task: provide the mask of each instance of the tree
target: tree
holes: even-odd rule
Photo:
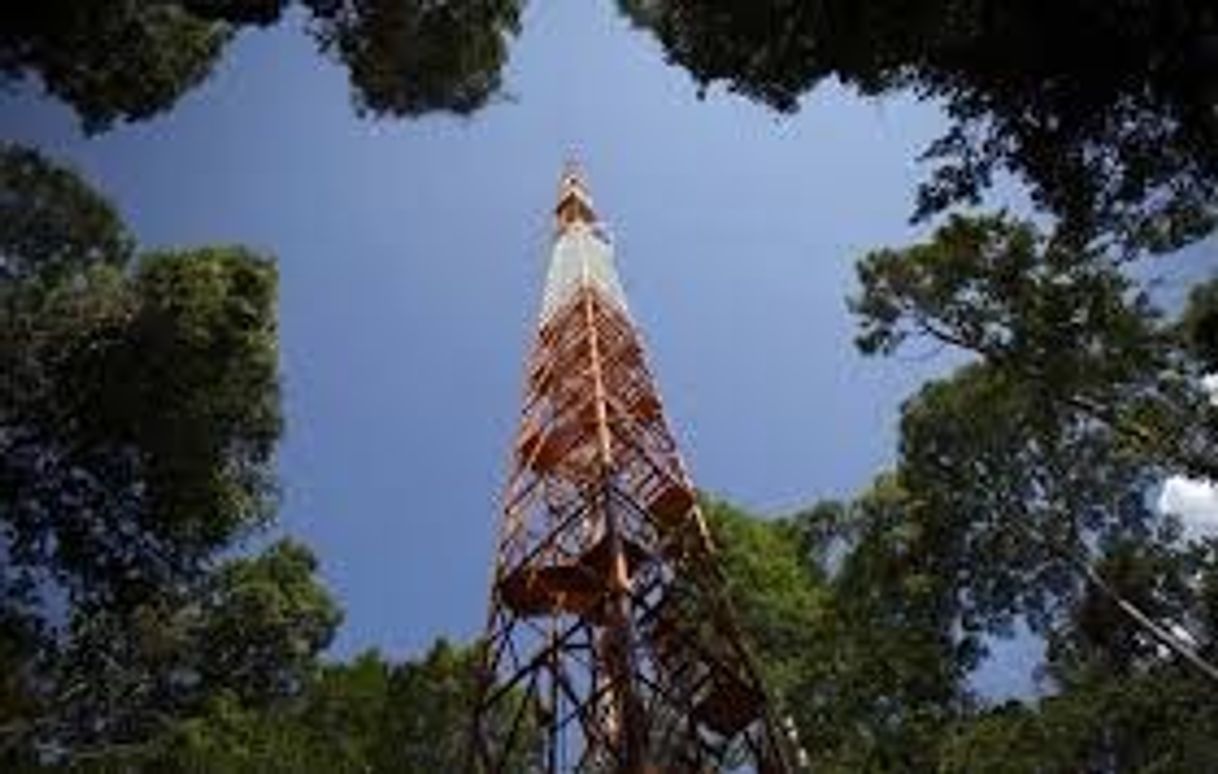
[[[465,770],[478,669],[477,648],[454,646],[441,639],[421,658],[394,663],[375,651],[364,652],[350,661],[324,666],[318,679],[292,701],[255,709],[225,693],[212,702],[207,711],[185,722],[160,740],[153,756],[144,760],[156,770],[247,772],[424,772]],[[532,770],[524,759],[508,769],[514,771]]]
[[[74,604],[136,602],[146,593],[193,576],[217,550],[269,519],[273,503],[271,455],[280,430],[273,314],[274,278],[268,264],[241,250],[219,249],[148,255],[130,279],[109,266],[83,272],[60,284],[5,288],[4,359],[15,379],[5,381],[0,479],[11,572],[37,575],[61,586]]]
[[[1002,636],[1019,619],[1047,638],[1050,656],[1045,671],[1056,692],[1035,705],[1013,704],[959,717],[942,750],[945,770],[1201,770],[1212,767],[1213,683],[1213,629],[1206,553],[1179,547],[1177,526],[1152,510],[1149,495],[1167,475],[1181,471],[1213,479],[1216,468],[1214,409],[1202,384],[1208,369],[1205,328],[1213,282],[1197,286],[1184,310],[1172,317],[1124,271],[1118,258],[1038,231],[1001,215],[951,219],[924,244],[870,253],[858,267],[862,290],[850,303],[860,320],[859,348],[866,354],[892,354],[917,339],[960,349],[974,359],[949,377],[929,384],[903,406],[898,478],[910,498],[904,521],[920,533],[939,535],[930,551],[956,602],[960,632]]]
[[[1197,286],[1193,288],[1181,325],[1184,336],[1194,354],[1209,373],[1218,373],[1218,277],[1211,281]]]
[[[849,304],[860,322],[859,348],[866,354],[892,354],[914,338],[953,347],[982,358],[987,367],[1025,391],[1042,406],[1041,416],[1029,429],[1049,431],[1075,423],[1114,435],[1114,442],[1151,463],[1218,480],[1217,439],[1202,420],[1213,412],[1201,381],[1207,369],[1196,333],[1210,291],[1200,286],[1180,323],[1164,323],[1165,314],[1116,262],[1097,250],[1079,249],[1068,241],[1042,237],[1032,225],[1000,216],[952,217],[928,242],[899,250],[877,250],[864,257],[858,269],[862,290]]]
[[[739,616],[741,626],[752,635],[765,672],[767,686],[780,697],[802,678],[801,672],[806,664],[806,652],[816,647],[817,631],[828,615],[829,591],[821,569],[804,558],[795,525],[785,521],[765,522],[750,516],[724,500],[703,498],[704,513],[718,549],[717,561],[725,578],[725,590]]]
[[[1037,205],[1058,216],[1064,233],[1080,246],[1098,236],[1127,250],[1171,250],[1213,230],[1218,216],[1218,46],[1218,19],[1204,0],[1112,4],[1096,0],[1020,3],[913,0],[902,3],[770,0],[764,2],[668,0],[619,0],[624,13],[660,40],[670,60],[688,70],[702,88],[717,82],[785,113],[797,109],[801,97],[824,78],[833,78],[870,96],[906,89],[943,104],[952,123],[946,134],[930,145],[923,157],[938,166],[920,191],[916,216],[922,219],[960,203],[976,204],[997,176],[1009,172],[1027,183]]]
[[[976,660],[973,643],[959,640],[953,628],[957,619],[946,584],[937,575],[939,562],[927,538],[904,527],[908,502],[892,477],[880,477],[872,489],[850,504],[822,503],[789,519],[761,520],[720,501],[708,501],[706,511],[730,596],[749,641],[754,644],[778,713],[794,721],[809,765],[816,771],[919,770],[932,766],[940,735],[966,704],[963,679]]]
[[[500,90],[510,39],[518,33],[522,0],[450,0],[441,3],[422,0],[307,0],[315,15],[320,46],[348,67],[358,112],[378,116],[411,117],[438,110],[467,116],[486,105]]]
[[[872,770],[925,770],[933,767],[937,745],[947,723],[966,710],[971,698],[965,679],[984,653],[974,633],[960,626],[963,615],[950,570],[958,556],[941,531],[912,517],[920,505],[896,475],[882,475],[847,508],[842,563],[834,578],[836,625],[833,636],[836,687],[824,703],[837,728],[836,768],[843,771]]]
[[[1214,618],[1218,543],[1189,548],[1138,539],[1112,540],[1092,564],[1108,589],[1082,584],[1043,629],[1049,645],[1041,679],[1048,695],[989,707],[968,689],[967,675],[985,659],[985,630],[976,625],[971,597],[986,593],[960,578],[960,566],[968,565],[976,579],[990,562],[1012,563],[955,540],[951,520],[930,520],[918,493],[904,488],[897,475],[884,475],[850,504],[824,503],[788,519],[763,520],[722,502],[708,501],[707,511],[732,599],[780,701],[780,712],[795,719],[808,765],[815,771],[904,770],[977,771],[1196,771],[1212,769],[1218,754],[1214,733],[1218,719],[1211,688],[1119,609],[1112,592],[1160,620],[1187,627],[1200,652],[1211,658],[1218,644],[1218,618]],[[1033,575],[1021,583],[1031,588],[1044,582]]]
[[[130,240],[111,208],[70,174],[28,151],[7,147],[0,153],[5,216],[1,238],[6,276],[0,288],[0,362],[7,377],[0,386],[0,520],[6,531],[6,588],[24,579],[61,585],[72,603],[137,601],[142,592],[188,578],[216,550],[265,521],[273,504],[271,456],[280,428],[274,319],[275,276],[269,263],[237,247],[148,254],[132,265]]]
[[[1205,771],[1218,766],[1218,706],[1213,701],[1212,686],[1198,680],[1181,665],[1161,660],[1154,642],[1118,612],[1108,596],[1093,588],[1074,606],[1068,619],[1052,634],[1046,671],[1056,686],[1056,693],[1031,704],[1013,702],[981,713],[960,723],[945,743],[944,771],[1097,771]],[[1097,572],[1123,595],[1156,614],[1188,621],[1202,641],[1202,650],[1213,653],[1216,621],[1201,600],[1213,591],[1214,547],[1185,551],[1165,551],[1160,547],[1126,543],[1115,546],[1096,561]]]
[[[1154,517],[1145,495],[1162,477],[1162,471],[1122,452],[1113,433],[1080,417],[1055,413],[1035,391],[980,364],[924,388],[903,410],[899,475],[917,505],[906,514],[910,521],[938,536],[936,549],[960,600],[965,630],[1007,632],[1017,618],[1024,617],[1036,631],[1045,631],[1062,606],[1074,598],[1083,582],[1076,564],[1087,559],[1091,542],[1147,537]]]
[[[38,152],[15,145],[0,145],[0,190],[5,194],[0,200],[0,279],[7,286],[40,278],[50,282],[65,274],[77,273],[99,265],[125,266],[130,262],[134,245],[119,216],[112,206],[70,171],[50,164]]]
[[[1161,771],[1209,771],[1218,763],[1218,750],[1213,741],[1218,725],[1206,687],[1177,674],[1152,674],[1121,681],[1106,681],[1046,697],[1033,705],[1013,701],[962,723],[946,742],[940,770],[946,772],[1065,772],[1088,771],[1142,772]]]
[[[268,524],[275,505],[273,450],[281,430],[275,314],[275,274],[270,262],[238,247],[135,254],[133,242],[112,207],[74,174],[25,149],[5,145],[0,151],[0,368],[0,517],[0,659],[0,761],[27,761],[141,744],[181,713],[194,711],[207,695],[226,689],[250,706],[298,693],[338,623],[338,609],[312,577],[317,563],[304,547],[280,542],[258,557],[220,562],[237,541]]]
[[[228,690],[248,707],[269,706],[304,692],[319,674],[318,656],[330,643],[343,616],[329,594],[314,578],[318,564],[312,553],[301,544],[284,539],[255,557],[229,560],[208,578],[196,600],[197,611],[189,609],[193,622],[198,680],[211,691]]]
[[[1169,474],[1180,472],[1213,478],[1218,457],[1211,404],[1201,383],[1205,367],[1182,324],[1163,320],[1165,316],[1112,259],[1054,239],[1042,239],[1031,225],[991,216],[951,219],[929,242],[902,250],[876,250],[859,265],[863,290],[851,303],[862,324],[858,344],[865,353],[892,353],[916,337],[959,348],[980,359],[947,379],[927,386],[903,408],[900,477],[921,505],[915,516],[949,533],[961,545],[955,579],[965,604],[965,624],[1000,630],[1022,615],[1040,632],[1085,588],[1100,582],[1088,569],[1093,546],[1124,540],[1148,541],[1162,531],[1147,494]],[[1192,655],[1169,636],[1159,639],[1191,660]]]
[[[28,77],[38,77],[47,92],[74,108],[86,132],[106,131],[115,121],[142,121],[171,108],[180,97],[206,80],[235,31],[279,23],[290,0],[121,0],[104,4],[54,0],[34,10],[14,7],[0,13],[0,79],[12,84]],[[509,41],[518,31],[521,0],[449,0],[440,3],[417,0],[300,0],[312,17],[311,28],[321,51],[348,68],[358,111],[377,116],[412,117],[437,110],[469,115],[498,94]]]
[[[180,95],[199,84],[209,75],[231,33],[224,26],[195,17],[178,4],[132,0],[102,3],[81,3],[70,0],[52,0],[34,7],[9,6],[0,16],[0,75],[11,84],[27,76],[36,76],[48,93],[74,107],[86,131],[92,133],[109,127],[116,120],[144,120],[170,107]]]
[[[229,691],[212,696],[202,711],[175,725],[152,743],[140,761],[147,770],[208,771],[259,774],[266,772],[315,773],[372,771],[371,752],[378,742],[383,719],[388,711],[388,687],[393,665],[375,651],[366,652],[347,662],[320,666],[316,678],[290,700],[269,705],[249,706]],[[415,712],[418,708],[398,708],[402,711]]]
[[[382,771],[423,772],[465,769],[469,762],[470,729],[477,695],[478,652],[476,648],[458,648],[440,639],[420,662],[403,664],[391,673],[388,688],[389,711],[383,716],[381,733],[371,753],[375,770]]]
[[[193,719],[211,712],[225,718],[286,706],[308,692],[320,677],[319,654],[329,645],[342,617],[334,601],[314,576],[318,565],[310,550],[297,543],[283,539],[256,556],[229,560],[194,587],[166,592],[130,611],[96,607],[73,615],[70,632],[52,652],[43,656],[42,676],[51,688],[48,705],[36,719],[34,743],[66,757],[74,765],[145,764],[157,755],[164,741]]]

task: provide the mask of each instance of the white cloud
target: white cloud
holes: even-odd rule
[[[1165,482],[1158,500],[1158,507],[1162,512],[1176,515],[1182,521],[1185,541],[1191,541],[1210,536],[1218,536],[1218,487],[1211,483],[1179,476],[1171,476]]]

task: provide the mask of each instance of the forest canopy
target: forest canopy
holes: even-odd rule
[[[913,217],[928,229],[915,244],[870,249],[857,260],[857,287],[848,301],[862,355],[893,358],[920,344],[957,353],[964,365],[920,387],[902,406],[893,465],[855,496],[769,519],[709,496],[703,499],[729,593],[783,716],[794,725],[809,767],[827,771],[1218,771],[1218,538],[1188,530],[1154,498],[1172,476],[1212,486],[1218,479],[1218,275],[1201,273],[1179,300],[1155,292],[1154,259],[1210,236],[1218,223],[1218,12],[1201,0],[1031,3],[621,0],[619,9],[704,91],[720,84],[779,114],[793,113],[816,86],[831,79],[867,96],[911,93],[944,107],[949,129],[921,155],[931,170],[914,195]],[[0,763],[10,770],[459,771],[476,682],[477,644],[440,641],[418,658],[393,658],[373,650],[342,661],[325,656],[343,617],[310,549],[293,539],[269,539],[278,503],[274,455],[284,424],[280,390],[276,262],[239,244],[143,250],[115,206],[73,171],[26,147],[0,146],[0,523]],[[0,11],[0,78],[9,86],[32,80],[75,111],[87,133],[164,114],[208,78],[241,31],[300,21],[322,54],[347,70],[355,109],[370,116],[473,115],[498,97],[524,4],[515,0],[121,0],[109,3],[52,2]],[[1035,695],[995,704],[974,685],[995,644],[1015,637],[1044,646]],[[1024,217],[980,210],[1004,175],[1025,184],[1036,211]]]
[[[1212,231],[1218,211],[1218,17],[1207,0],[1172,0],[1115,4],[1101,0],[1008,3],[923,0],[904,2],[685,0],[619,0],[623,12],[660,41],[670,61],[687,70],[702,88],[718,83],[783,113],[797,110],[802,97],[825,79],[834,79],[868,96],[907,91],[942,105],[950,122],[948,131],[928,147],[921,158],[935,169],[919,190],[915,218],[922,219],[959,205],[977,205],[998,176],[1010,174],[1026,184],[1036,206],[1057,217],[1062,233],[1081,245],[1096,239],[1119,251],[1174,250]]]

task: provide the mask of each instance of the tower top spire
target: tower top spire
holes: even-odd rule
[[[570,158],[564,166],[559,188],[558,202],[555,208],[556,230],[559,234],[565,233],[577,224],[593,225],[597,219],[590,194],[584,181],[582,172],[576,160]]]

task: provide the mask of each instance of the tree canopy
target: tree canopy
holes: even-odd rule
[[[1215,480],[1217,409],[1205,385],[1213,369],[1210,323],[1216,279],[1195,286],[1182,308],[1144,288],[1119,255],[1001,214],[951,217],[923,243],[871,252],[858,265],[860,289],[849,303],[859,322],[858,348],[867,355],[890,355],[916,345],[957,349],[969,359],[952,373],[925,385],[902,406],[896,467],[851,502],[823,504],[788,519],[760,521],[717,502],[707,507],[730,589],[786,714],[794,719],[812,770],[1073,771],[1201,771],[1215,767],[1218,706],[1213,699],[1218,620],[1214,619],[1218,538],[1185,540],[1177,519],[1156,509],[1153,494],[1172,473]],[[993,704],[971,682],[995,641],[1015,636],[1046,645],[1037,679],[1042,694]]]
[[[239,246],[139,253],[114,207],[74,173],[25,148],[0,148],[0,361],[7,378],[0,380],[0,766],[6,770],[296,772],[371,771],[453,771],[463,769],[477,678],[477,649],[439,642],[421,660],[392,662],[371,651],[345,663],[322,660],[342,618],[341,609],[317,578],[318,562],[308,547],[285,537],[256,552],[242,551],[242,541],[267,526],[275,510],[273,451],[282,426],[279,401],[274,265]]]
[[[339,622],[338,607],[314,578],[316,562],[307,548],[288,542],[277,543],[255,558],[223,558],[245,537],[269,523],[275,504],[273,453],[280,431],[274,265],[239,246],[139,253],[113,207],[74,174],[25,148],[0,147],[0,371],[0,573],[0,760],[39,760],[143,741],[215,691],[230,690],[249,702],[298,693]]]
[[[977,204],[998,175],[1011,174],[1027,183],[1036,205],[1058,216],[1063,230],[1084,243],[1096,237],[1126,249],[1172,250],[1212,230],[1218,213],[1218,17],[1206,0],[1112,3],[1095,0],[1020,3],[917,0],[902,3],[823,0],[819,2],[715,0],[619,0],[624,13],[659,39],[671,61],[687,70],[702,87],[717,83],[783,112],[795,111],[802,97],[824,79],[832,78],[871,96],[905,89],[943,105],[951,121],[948,132],[929,146],[923,156],[937,168],[920,189],[916,216],[925,217],[959,204]]]
[[[1094,243],[1123,254],[1176,249],[1210,233],[1218,222],[1218,22],[1206,0],[1112,3],[1095,0],[1019,4],[933,0],[900,3],[850,2],[618,0],[621,12],[659,40],[671,61],[686,69],[703,89],[716,82],[783,113],[795,111],[804,95],[829,77],[871,96],[906,90],[943,105],[951,125],[922,155],[934,170],[919,189],[915,218],[926,218],[961,204],[979,204],[997,177],[1012,175],[1026,183],[1037,207],[1055,215],[1062,236],[1078,246]],[[75,109],[87,131],[102,131],[117,121],[142,120],[168,109],[207,77],[236,31],[303,18],[321,53],[348,69],[356,111],[373,116],[412,117],[435,111],[470,115],[498,96],[511,40],[519,33],[523,0],[150,0],[94,4],[55,0],[30,9],[0,11],[0,77],[11,84],[29,77]]]
[[[1046,655],[1040,675],[1042,696],[991,703],[970,682],[993,639],[1012,636],[1012,623],[982,625],[974,612],[987,587],[986,564],[1000,562],[1010,574],[1012,562],[990,549],[943,541],[952,528],[928,517],[916,482],[903,483],[901,470],[878,478],[871,489],[848,503],[825,503],[785,519],[762,519],[717,501],[707,508],[731,594],[779,702],[779,711],[795,721],[805,762],[813,771],[1203,771],[1213,767],[1218,751],[1213,731],[1218,720],[1212,685],[1163,648],[1118,607],[1128,601],[1158,619],[1184,624],[1202,654],[1211,659],[1218,650],[1218,619],[1214,618],[1218,540],[1191,546],[1133,538],[1108,541],[1107,548],[1086,560],[1109,591],[1073,579],[1074,593],[1045,620]],[[1054,584],[1048,573],[1032,570],[1010,587],[1032,592]],[[966,564],[974,574],[959,574]]]
[[[952,219],[927,242],[904,249],[874,251],[859,264],[861,291],[850,303],[861,324],[858,344],[864,353],[893,353],[917,339],[962,350],[977,359],[947,378],[927,385],[903,407],[899,469],[904,485],[919,493],[919,520],[933,521],[957,548],[965,603],[989,626],[1025,615],[1038,629],[1049,626],[1055,610],[1079,592],[1078,562],[1088,562],[1094,549],[1127,540],[1153,541],[1172,538],[1171,525],[1158,518],[1149,495],[1169,475],[1181,473],[1215,480],[1218,449],[1214,406],[1203,383],[1208,365],[1193,332],[1212,284],[1197,287],[1191,305],[1173,318],[1114,261],[1040,236],[1031,224],[1014,222],[1002,215]]]
[[[718,83],[785,113],[827,77],[872,96],[906,89],[944,105],[951,128],[923,154],[935,169],[919,190],[915,219],[946,215],[922,243],[870,251],[858,264],[858,347],[866,355],[893,355],[919,342],[964,353],[966,365],[925,385],[902,405],[895,465],[858,496],[780,519],[761,520],[723,501],[705,500],[727,588],[781,712],[797,728],[807,762],[817,770],[1066,771],[1207,771],[1218,767],[1218,708],[1210,679],[1218,658],[1218,539],[1184,540],[1178,521],[1154,508],[1152,495],[1170,474],[1218,482],[1218,275],[1193,287],[1182,306],[1163,302],[1130,262],[1195,241],[1218,225],[1218,14],[1201,0],[1000,4],[929,0],[898,4],[624,0],[618,5],[704,87]],[[340,663],[322,658],[342,618],[307,547],[285,538],[256,553],[239,549],[275,515],[274,451],[281,429],[274,263],[238,245],[141,252],[114,207],[71,171],[24,147],[0,146],[0,521],[0,766],[80,770],[323,771],[460,771],[476,681],[477,648],[438,642],[422,659],[394,661],[372,651]],[[237,32],[304,17],[320,51],[348,69],[356,110],[375,117],[474,112],[495,97],[521,10],[520,0],[123,0],[105,4],[58,1],[0,12],[0,79],[33,79],[76,110],[87,132],[156,115],[206,79]],[[994,641],[1026,630],[1045,644],[1038,696],[992,705],[970,683]],[[958,210],[979,202],[1001,174],[1022,179],[1048,223]]]
[[[62,587],[74,604],[101,600],[121,604],[189,576],[215,551],[266,520],[273,505],[272,452],[280,431],[274,310],[275,276],[270,263],[238,247],[153,253],[131,260],[130,241],[109,206],[34,154],[12,148],[3,150],[3,197],[13,217],[5,219],[4,262],[8,275],[0,289],[0,358],[6,375],[0,407],[0,482],[7,539],[6,585],[20,579],[50,580]]]
[[[1213,663],[1218,634],[1211,599],[1218,539],[1184,542],[1177,521],[1153,507],[1152,493],[1173,473],[1215,481],[1216,409],[1205,385],[1212,366],[1205,344],[1214,280],[1197,285],[1183,308],[1167,306],[1129,273],[1121,255],[1037,231],[1036,227],[1001,214],[951,218],[926,241],[906,248],[873,250],[858,265],[861,290],[849,302],[859,321],[858,347],[866,354],[893,354],[916,342],[963,351],[971,360],[950,375],[926,385],[903,406],[895,478],[905,495],[900,529],[918,537],[951,624],[946,637],[976,653],[1024,624],[1048,643],[1042,672],[1045,698],[993,707],[968,703],[940,727],[935,756],[948,771],[1201,770],[1213,767]]]
[[[53,0],[34,9],[12,7],[0,12],[0,79],[11,85],[26,78],[37,78],[48,93],[73,107],[87,132],[103,131],[117,121],[141,121],[168,109],[210,75],[228,43],[240,29],[278,24],[293,4],[288,0],[122,0],[103,4]],[[411,117],[434,111],[468,114],[488,103],[499,92],[510,39],[518,32],[521,0],[450,0],[442,3],[417,0],[299,0],[319,51],[348,69],[355,105],[361,113],[377,116]]]

